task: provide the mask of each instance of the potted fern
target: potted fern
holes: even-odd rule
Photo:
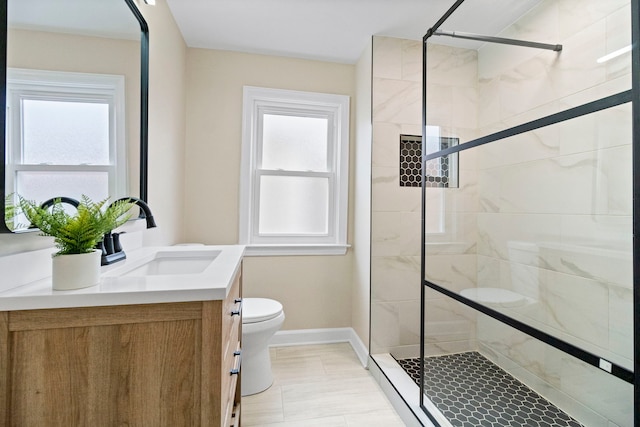
[[[8,229],[12,231],[16,229],[15,218],[18,214],[18,209],[13,203],[13,194],[8,194],[5,198],[4,207],[5,205],[4,217],[5,223]]]
[[[101,256],[101,252],[95,249],[105,234],[125,223],[129,218],[128,212],[133,205],[128,199],[120,200],[105,207],[108,199],[97,202],[92,201],[89,197],[83,195],[78,203],[77,210],[73,216],[65,212],[61,199],[56,199],[50,207],[44,207],[32,201],[19,197],[19,205],[23,213],[29,221],[41,231],[43,236],[53,236],[55,245],[58,250],[53,256],[52,272],[53,290],[67,290],[93,286],[99,282]]]

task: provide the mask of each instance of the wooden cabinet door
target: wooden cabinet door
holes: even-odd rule
[[[10,425],[17,426],[170,426],[200,426],[201,339],[201,302],[178,305],[168,312],[169,304],[99,308],[94,308],[95,312],[77,311],[43,310],[19,312],[14,323],[10,312],[9,321],[11,388],[8,404]],[[90,326],[59,327],[65,316],[71,325],[83,314],[88,315],[84,323],[95,323]],[[115,323],[126,321],[128,314],[135,319],[136,323],[100,324],[110,319]],[[160,310],[153,310],[157,306],[162,306]]]

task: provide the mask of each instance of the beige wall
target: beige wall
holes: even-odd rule
[[[355,94],[355,66],[349,65],[215,50],[189,49],[187,57],[187,134],[185,202],[185,240],[210,244],[234,244],[238,242],[238,201],[241,146],[242,91],[244,85],[349,95],[353,98]],[[352,256],[350,252],[343,256],[245,257],[244,270],[245,275],[244,288],[245,296],[274,298],[282,302],[287,316],[283,329],[329,328],[351,326],[351,276]],[[350,230],[352,230],[353,206],[351,201],[350,212]]]
[[[145,234],[144,245],[155,245],[173,244],[182,240],[185,206],[184,192],[185,184],[185,125],[186,58],[187,47],[169,9],[164,0],[157,0],[155,6],[147,6],[140,0],[139,6],[149,26],[150,38],[149,113],[149,202],[159,229],[148,230]]]
[[[150,27],[149,163],[149,201],[159,228],[144,231],[144,245],[159,245],[190,241],[218,244],[235,244],[238,239],[238,200],[241,130],[242,86],[247,85],[342,94],[352,96],[352,121],[355,102],[355,67],[350,65],[228,52],[187,48],[164,0],[158,0],[156,6],[147,6],[140,0],[139,6]],[[362,340],[367,343],[368,304],[361,298],[368,294],[368,288],[359,288],[355,296],[359,301],[352,306],[353,255],[351,249],[346,256],[255,257],[245,260],[245,295],[275,298],[284,304],[287,318],[283,329],[346,327],[352,326],[352,318]],[[36,236],[0,235],[0,250],[6,254],[32,250],[43,246],[43,238]],[[353,242],[353,180],[350,202],[349,242]],[[354,143],[350,146],[352,172],[354,164]]]

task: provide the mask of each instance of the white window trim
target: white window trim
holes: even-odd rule
[[[245,254],[250,256],[297,255],[344,255],[347,250],[348,194],[349,134],[349,96],[264,88],[245,86],[243,92],[243,128],[239,210],[239,243],[247,246]],[[264,112],[302,111],[308,111],[311,117],[319,111],[330,114],[333,119],[330,127],[335,143],[329,150],[329,161],[333,162],[334,176],[337,183],[329,182],[335,188],[329,202],[330,209],[329,232],[328,236],[272,236],[268,237],[258,236],[253,227],[257,222],[258,213],[257,204],[258,193],[257,182],[258,174],[267,172],[258,170],[259,147],[256,141],[260,130],[261,116]],[[317,172],[296,172],[295,176],[319,176]]]
[[[15,174],[21,170],[63,171],[105,171],[109,173],[109,197],[128,193],[125,116],[125,76],[100,74],[11,68],[7,68],[7,121],[13,131],[7,135],[7,156],[6,187],[15,191]],[[95,100],[108,103],[110,120],[109,165],[30,165],[22,163],[20,112],[22,99],[55,99],[62,100],[71,98],[78,99]]]

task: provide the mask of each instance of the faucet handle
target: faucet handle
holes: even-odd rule
[[[122,244],[121,246],[120,239],[120,235],[127,232],[122,231],[124,232],[116,233],[112,233],[113,239],[113,245],[114,253],[121,252],[123,251]]]
[[[103,252],[106,252],[107,256],[108,254],[112,254],[115,252],[114,247],[114,241],[112,233],[109,232],[104,235],[103,240]]]
[[[104,236],[103,239],[96,244],[95,249],[100,250],[103,256],[107,255],[106,248],[104,244]]]

